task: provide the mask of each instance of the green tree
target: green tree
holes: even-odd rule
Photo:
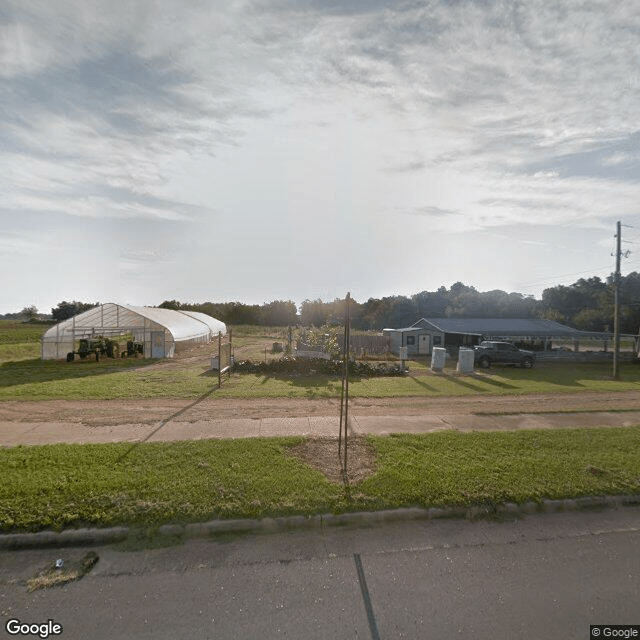
[[[318,327],[327,324],[327,322],[331,313],[330,305],[319,299],[313,300],[314,301],[306,299],[302,302],[300,312],[301,323],[305,326],[314,326]]]
[[[182,308],[182,303],[176,300],[173,300],[169,301],[164,301],[159,305],[159,308],[161,308],[173,310],[178,310]]]
[[[290,301],[276,300],[262,305],[261,312],[261,324],[268,326],[284,326],[295,325],[297,322],[297,308],[294,302]]]
[[[26,318],[26,320],[30,322],[34,322],[37,318],[38,310],[35,304],[27,307],[23,308],[19,314]]]
[[[63,301],[58,304],[56,308],[52,308],[52,314],[53,318],[56,322],[60,322],[95,307],[99,306],[100,303],[85,303],[77,301],[70,302]]]

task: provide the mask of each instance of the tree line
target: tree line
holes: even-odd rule
[[[434,291],[424,291],[408,296],[399,295],[369,299],[363,302],[353,301],[351,309],[352,326],[357,329],[380,330],[386,327],[396,328],[410,326],[420,318],[462,317],[487,318],[542,318],[554,320],[575,328],[587,331],[613,331],[614,291],[612,278],[591,277],[579,280],[570,285],[560,285],[544,290],[541,299],[526,295],[496,290],[481,292],[460,282],[455,283],[448,289],[444,286]],[[287,326],[300,324],[304,326],[340,325],[344,316],[344,299],[329,301],[306,299],[299,307],[291,300],[276,300],[260,305],[237,302],[214,302],[188,303],[168,299],[157,306],[162,308],[202,312],[231,325]],[[621,319],[620,328],[621,333],[637,333],[640,327],[640,273],[634,272],[620,278]],[[52,310],[53,320],[60,321],[93,307],[99,303],[64,302]]]

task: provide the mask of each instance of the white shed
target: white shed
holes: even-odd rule
[[[177,345],[209,341],[220,332],[226,335],[226,325],[222,322],[202,313],[190,311],[181,311],[152,307],[138,307],[113,303],[105,303],[61,322],[47,330],[41,339],[42,360],[65,359],[68,353],[75,350],[78,339],[99,336],[113,338],[130,335],[136,341],[144,344],[144,357],[173,357]]]

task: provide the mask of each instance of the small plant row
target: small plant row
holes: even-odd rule
[[[267,363],[263,362],[242,361],[234,363],[233,371],[242,373],[289,375],[308,375],[321,374],[341,376],[344,370],[344,362],[339,360],[328,360],[322,359],[284,357]],[[397,365],[389,365],[382,363],[376,365],[365,362],[354,361],[350,360],[348,364],[350,376],[363,377],[390,376],[402,376],[406,373]]]

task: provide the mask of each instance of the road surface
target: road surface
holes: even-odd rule
[[[364,527],[239,536],[189,542],[180,546],[135,551],[110,547],[50,549],[0,553],[0,637],[26,637],[8,634],[7,623],[61,625],[61,634],[48,636],[70,639],[148,639],[359,638],[588,639],[590,624],[640,624],[640,506],[613,510],[530,515],[522,519],[502,522],[454,520],[404,522]],[[100,558],[91,572],[79,581],[29,593],[26,582],[58,558],[69,564],[93,549]]]

